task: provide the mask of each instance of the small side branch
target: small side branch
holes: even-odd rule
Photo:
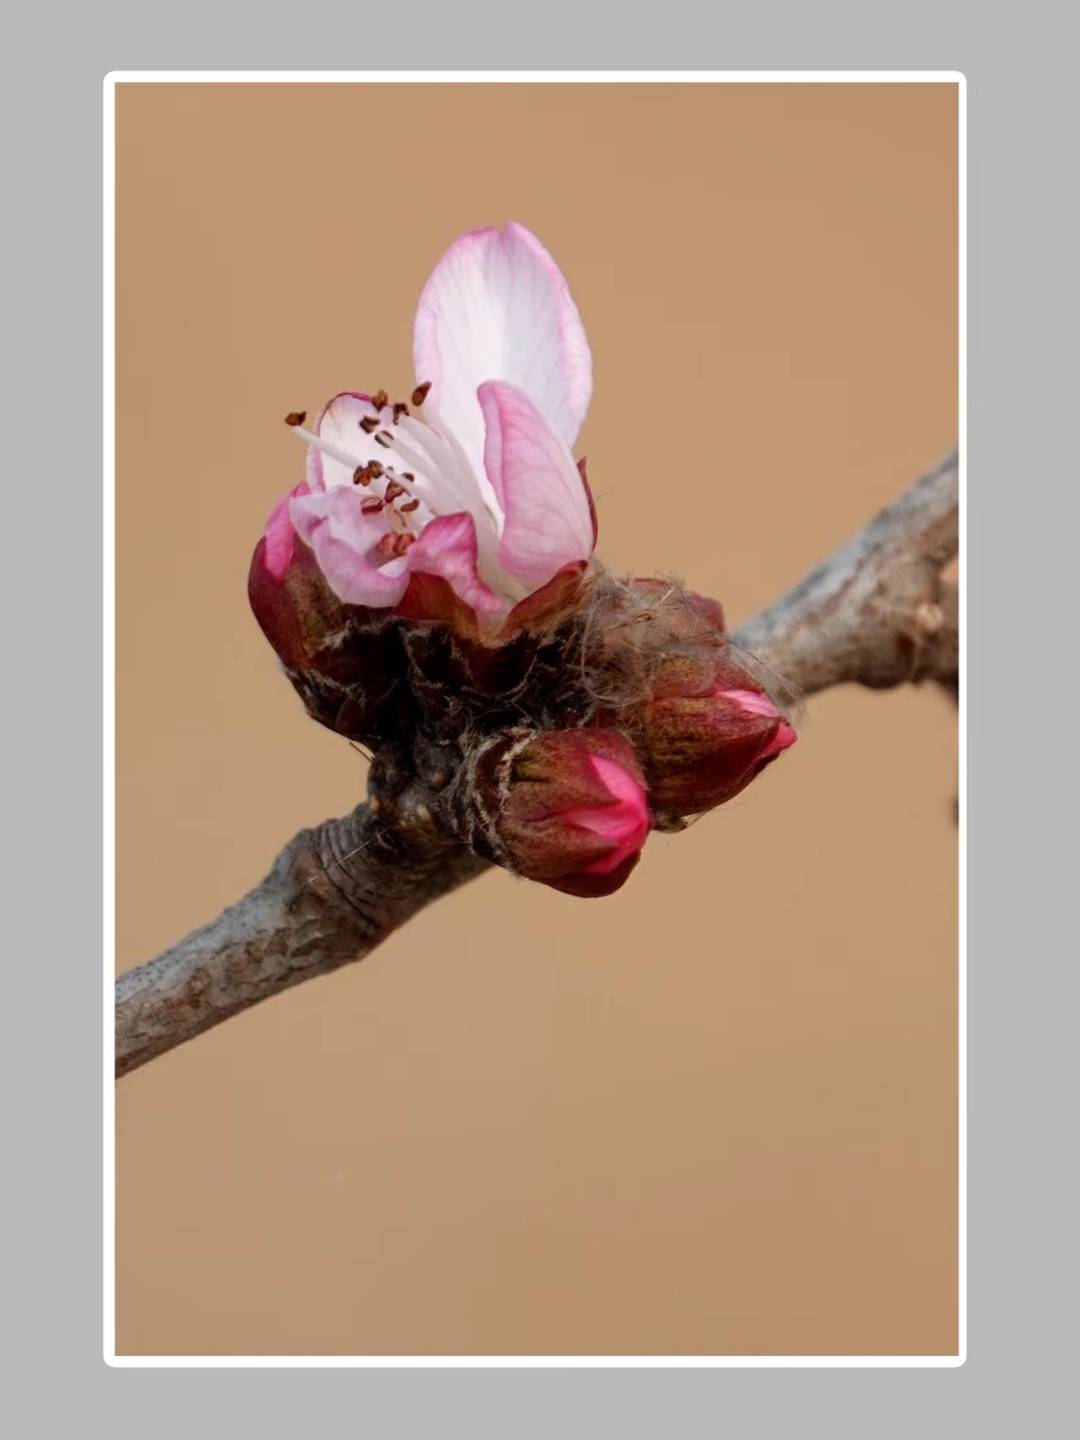
[[[434,826],[423,795],[407,791],[392,800],[375,798],[344,817],[301,832],[283,849],[266,880],[219,916],[156,958],[119,977],[116,989],[116,1074],[125,1074],[265,998],[364,957],[421,908],[483,871],[488,866]],[[929,680],[956,694],[958,662],[957,587],[944,576],[958,545],[958,470],[955,452],[782,598],[736,632],[734,640],[807,696],[844,682],[879,688]]]

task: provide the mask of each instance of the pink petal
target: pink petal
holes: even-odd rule
[[[477,569],[477,539],[474,519],[468,512],[438,517],[427,524],[417,541],[405,555],[411,572],[438,576],[446,580],[456,595],[473,610],[479,619],[491,623],[503,618],[508,606],[480,579]]]
[[[308,484],[302,481],[277,504],[266,522],[265,535],[264,562],[268,571],[275,580],[282,580],[292,560],[295,548],[296,533],[289,511],[290,499],[309,494]]]
[[[731,701],[744,713],[765,718],[780,717],[780,712],[769,696],[761,691],[752,690],[715,688],[711,693]],[[782,717],[775,733],[757,757],[758,764],[773,758],[797,741],[797,731]]]
[[[792,726],[785,721],[782,721],[774,737],[762,751],[758,758],[759,762],[771,759],[796,742],[797,738],[797,733]]]
[[[414,327],[414,362],[417,382],[432,382],[424,413],[432,424],[452,431],[478,470],[483,446],[483,430],[476,397],[478,387],[487,380],[503,380],[523,388],[567,447],[575,442],[591,398],[591,355],[583,326],[565,280],[552,257],[532,233],[512,221],[503,227],[478,230],[460,237],[439,260],[421,295]]]
[[[350,485],[334,487],[322,493],[290,500],[290,515],[298,534],[312,549],[329,586],[343,603],[376,607],[393,606],[400,600],[407,586],[409,576],[408,555],[380,564],[374,548],[389,528],[383,515],[365,516],[361,509],[362,494]]]
[[[716,688],[711,694],[723,697],[733,702],[739,709],[745,713],[763,717],[776,717],[779,713],[777,707],[768,695],[761,691]]]
[[[477,396],[485,424],[484,469],[506,518],[499,548],[499,561],[506,570],[534,590],[548,582],[565,565],[588,560],[593,552],[594,536],[588,493],[566,443],[552,430],[529,397],[517,387],[497,380],[480,385]]]
[[[611,852],[586,867],[587,873],[608,874],[641,849],[649,832],[650,820],[645,791],[619,763],[594,754],[588,759],[599,780],[612,796],[612,802],[606,805],[573,807],[563,812],[563,818],[612,843]]]

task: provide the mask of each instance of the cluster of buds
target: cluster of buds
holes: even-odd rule
[[[274,508],[252,560],[248,588],[254,614],[312,717],[377,753],[375,773],[428,794],[423,813],[474,850],[518,874],[580,897],[610,894],[626,881],[652,828],[669,829],[734,797],[796,738],[791,725],[732,649],[719,604],[661,581],[612,582],[592,565],[598,527],[584,465],[572,452],[592,396],[591,360],[585,331],[563,275],[535,236],[513,224],[463,235],[440,260],[421,294],[412,336],[417,382],[407,400],[392,401],[386,389],[340,392],[308,424],[305,412],[290,412],[286,423],[306,447],[305,478]]]
[[[431,807],[449,830],[477,852],[520,876],[582,898],[610,895],[628,880],[651,829],[678,828],[683,819],[729,802],[796,739],[795,730],[731,646],[719,604],[666,582],[640,580],[621,585],[597,576],[586,596],[587,610],[488,645],[444,620],[419,620],[341,603],[326,586],[307,546],[297,543],[283,560],[262,540],[253,557],[248,589],[256,615],[314,719],[377,750],[392,749],[418,778],[436,774]]]

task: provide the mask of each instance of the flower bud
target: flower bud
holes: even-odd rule
[[[727,646],[722,609],[717,601],[685,590],[675,581],[656,578],[636,578],[601,591],[588,631],[588,662],[596,678],[596,689],[606,701],[597,717],[600,724],[613,723],[622,727],[625,711],[656,691],[659,670],[663,671],[663,683],[671,693],[703,693],[713,681],[717,661]]]
[[[520,740],[503,747],[495,765],[500,806],[495,823],[501,860],[516,873],[578,897],[595,897],[611,894],[625,882],[638,860],[651,824],[640,762],[631,744],[620,734],[604,730],[578,729],[539,733],[522,745]]]
[[[796,733],[767,694],[738,666],[726,656],[714,662],[710,682],[703,690],[698,684],[699,675],[688,677],[680,662],[661,665],[653,695],[642,711],[642,744],[650,779],[650,791],[655,808],[683,815],[702,812],[730,800],[750,783],[766,764],[795,742]]]
[[[390,716],[404,667],[396,624],[388,613],[343,604],[328,586],[311,550],[296,537],[288,520],[286,499],[276,508],[253,555],[248,582],[248,597],[255,616],[312,718],[349,738],[372,743]]]
[[[650,619],[661,617],[670,635],[679,640],[701,640],[712,635],[723,636],[725,631],[725,616],[720,602],[711,597],[683,589],[671,580],[655,577],[638,577],[628,582],[629,592],[640,602],[644,601]]]
[[[676,581],[643,577],[626,583],[604,625],[603,664],[612,681],[609,692],[617,699],[622,684],[628,693],[621,709],[611,705],[604,716],[630,729],[645,764],[653,812],[660,816],[685,816],[709,810],[738,794],[767,763],[796,740],[795,732],[757,681],[734,660],[719,602],[683,589]]]

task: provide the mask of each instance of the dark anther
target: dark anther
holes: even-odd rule
[[[407,533],[385,534],[375,546],[375,551],[381,558],[388,559],[401,557],[415,541],[415,537]]]

